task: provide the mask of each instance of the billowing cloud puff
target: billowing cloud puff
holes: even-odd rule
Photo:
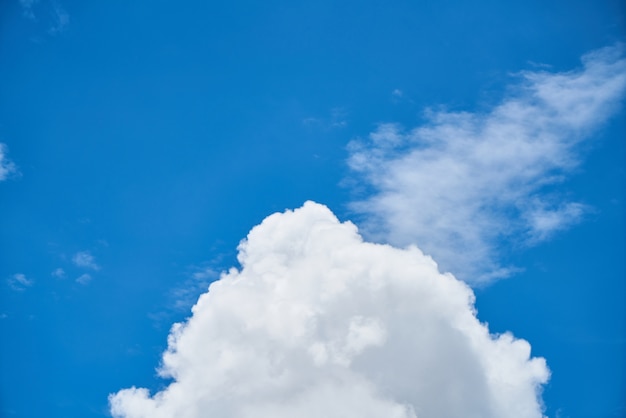
[[[349,165],[374,192],[352,205],[355,210],[365,215],[363,227],[371,239],[399,246],[416,244],[439,262],[443,269],[468,282],[476,283],[507,275],[512,271],[500,265],[498,249],[503,240],[513,240],[515,245],[537,243],[580,221],[587,207],[580,202],[570,202],[550,187],[563,181],[580,161],[580,144],[615,111],[626,87],[626,63],[620,46],[598,50],[583,57],[583,68],[571,72],[556,73],[543,71],[523,73],[521,82],[498,104],[482,112],[461,112],[429,111],[425,123],[409,131],[395,124],[383,124],[365,140],[353,142],[350,147]]]
[[[271,215],[253,229],[239,247],[240,271],[234,268],[220,277],[199,299],[187,321],[173,326],[159,374],[173,380],[165,389],[152,395],[144,388],[127,388],[109,396],[113,417],[136,418],[382,418],[444,418],[448,417],[513,418],[542,417],[540,390],[550,375],[543,358],[532,358],[530,344],[509,334],[491,335],[486,325],[479,322],[474,309],[474,294],[467,285],[448,274],[441,274],[432,259],[413,246],[403,249],[363,241],[352,222],[340,223],[327,207],[308,201],[301,209]]]

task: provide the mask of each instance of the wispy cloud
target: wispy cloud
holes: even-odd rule
[[[70,23],[70,15],[62,5],[58,1],[52,0],[19,0],[22,10],[23,15],[29,19],[47,26],[47,32],[51,35],[55,35],[64,31]]]
[[[95,270],[100,270],[100,265],[96,264],[94,256],[88,251],[82,251],[78,252],[73,256],[72,261],[75,265],[79,267],[84,268]]]
[[[524,220],[528,228],[528,243],[533,244],[547,239],[557,232],[566,229],[580,221],[586,212],[590,211],[589,207],[583,204],[574,202],[568,202],[560,203],[560,207],[555,204],[549,205],[544,202],[539,201],[534,204],[523,214]]]
[[[206,292],[212,282],[218,279],[220,275],[218,271],[211,267],[204,267],[202,268],[193,268],[192,272],[181,282],[168,291],[167,296],[168,301],[162,310],[149,313],[148,316],[154,323],[158,327],[171,320],[173,316],[178,316],[182,313],[186,315],[197,301],[199,296]]]
[[[189,279],[185,280],[181,285],[171,290],[169,295],[172,300],[172,306],[174,310],[181,312],[188,312],[201,294],[206,292],[209,287],[209,284],[219,278],[219,273],[212,268],[208,267],[194,272]]]
[[[336,107],[331,109],[330,126],[334,128],[341,128],[346,127],[348,123],[347,119],[348,113],[346,109],[342,107]]]
[[[20,6],[21,4],[23,15],[31,19],[34,19],[35,17],[33,10],[33,6],[37,3],[38,3],[38,0],[19,0]]]
[[[76,279],[76,282],[82,285],[86,285],[87,284],[92,280],[92,276],[89,274],[85,274],[87,273],[83,274]]]
[[[54,277],[59,278],[65,278],[66,276],[66,274],[63,268],[57,268],[50,274]]]
[[[626,85],[626,63],[621,45],[602,49],[583,56],[581,69],[559,73],[540,70],[520,73],[521,80],[499,104],[483,112],[426,111],[426,123],[408,131],[395,124],[382,124],[366,140],[353,142],[349,148],[349,167],[371,188],[369,196],[353,203],[352,208],[365,216],[364,229],[370,237],[401,246],[415,244],[436,258],[442,267],[469,282],[477,283],[510,274],[513,269],[500,266],[499,245],[506,239],[533,245],[580,221],[587,209],[583,203],[566,201],[554,186],[564,181],[566,177],[581,161],[580,145],[617,110]]]
[[[55,2],[53,5],[51,21],[51,26],[48,31],[52,34],[57,34],[64,31],[69,24],[70,20],[70,17],[66,10],[59,4]]]
[[[28,279],[25,275],[21,273],[17,273],[8,278],[7,282],[10,288],[17,291],[22,291],[31,286],[35,283],[32,279]]]
[[[364,242],[351,222],[342,223],[325,207],[308,201],[302,208],[272,215],[254,228],[240,245],[238,258],[242,268],[229,270],[200,297],[188,322],[173,325],[159,373],[172,381],[157,394],[136,386],[110,395],[111,413],[115,418],[224,417],[316,418],[321,417],[366,418],[468,417],[495,418],[542,418],[540,389],[550,376],[544,359],[531,357],[530,344],[507,333],[495,336],[476,318],[473,290],[452,276],[439,273],[433,261],[416,248],[402,249]]]
[[[342,128],[346,127],[348,124],[348,116],[349,114],[346,108],[342,107],[335,107],[330,110],[328,117],[308,117],[302,120],[302,122],[305,126],[312,127],[320,128],[326,130]]]
[[[15,164],[6,156],[7,151],[7,147],[4,143],[0,143],[0,181],[4,181],[12,174],[17,173],[17,168]]]

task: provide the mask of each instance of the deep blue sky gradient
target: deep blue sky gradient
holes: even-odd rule
[[[444,106],[452,110],[480,111],[502,98],[515,73],[548,63],[551,72],[577,68],[581,54],[625,39],[625,6],[617,0],[495,2],[433,1],[202,2],[41,0],[33,5],[31,18],[17,0],[0,3],[0,142],[5,143],[21,174],[0,184],[0,334],[0,417],[107,417],[107,394],[132,385],[157,388],[164,383],[154,376],[170,325],[188,315],[188,310],[175,308],[174,288],[189,287],[192,273],[211,266],[216,272],[235,264],[236,245],[252,227],[272,212],[298,207],[308,198],[328,205],[342,220],[355,219],[347,205],[355,191],[347,181],[346,144],[369,133],[381,122],[397,122],[411,128],[420,122],[424,108]],[[496,332],[510,331],[531,343],[534,355],[545,356],[553,373],[544,395],[549,417],[624,417],[626,362],[624,263],[625,115],[623,109],[592,141],[580,170],[562,186],[565,192],[595,208],[583,223],[534,248],[509,248],[509,261],[525,269],[516,276],[477,290],[478,316]],[[91,251],[101,269],[91,272],[73,265],[71,258],[77,251]],[[17,293],[4,284],[16,272],[34,280],[34,286]],[[59,10],[69,15],[68,23],[55,32]],[[94,277],[86,286],[74,281],[85,271]],[[58,267],[68,275],[63,280],[50,275]]]

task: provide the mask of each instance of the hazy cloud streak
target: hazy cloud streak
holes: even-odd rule
[[[476,283],[510,274],[510,269],[500,266],[497,246],[504,240],[516,240],[518,244],[534,244],[580,221],[586,209],[584,204],[567,201],[548,187],[559,183],[580,163],[580,144],[615,112],[626,86],[626,61],[621,47],[610,47],[583,56],[583,69],[560,73],[541,71],[521,73],[522,81],[496,106],[485,112],[461,112],[427,111],[425,124],[408,131],[395,124],[383,124],[364,141],[355,141],[350,146],[349,166],[373,191],[371,195],[352,204],[353,209],[365,216],[364,228],[369,238],[401,246],[416,244],[440,263],[443,269],[453,272],[466,281]]]

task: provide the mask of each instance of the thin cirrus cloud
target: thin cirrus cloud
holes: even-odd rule
[[[485,418],[542,418],[541,387],[550,377],[544,359],[531,357],[530,344],[509,334],[493,335],[476,317],[472,288],[452,276],[440,273],[432,259],[413,246],[403,249],[363,241],[352,222],[340,223],[327,207],[309,201],[297,210],[271,215],[252,230],[238,248],[241,267],[222,274],[199,299],[186,323],[173,325],[159,375],[172,380],[164,389],[151,395],[147,389],[132,387],[109,395],[112,416],[119,418],[189,418],[212,417],[232,418],[271,417],[402,418],[460,416],[479,416]]]
[[[435,258],[442,268],[474,285],[511,274],[514,268],[500,266],[498,247],[503,242],[532,245],[544,240],[580,221],[588,209],[584,203],[567,201],[555,191],[554,186],[562,182],[581,160],[580,146],[618,109],[626,84],[626,63],[621,45],[598,50],[583,56],[581,69],[558,73],[544,71],[522,72],[521,81],[498,105],[483,112],[427,111],[425,123],[408,131],[395,124],[382,124],[364,141],[353,141],[349,147],[349,165],[358,178],[371,187],[371,195],[351,204],[354,210],[364,216],[363,228],[369,238],[399,246],[415,244]]]
[[[80,251],[75,254],[72,259],[72,262],[78,267],[94,270],[100,270],[100,265],[96,264],[94,256],[88,251]]]

